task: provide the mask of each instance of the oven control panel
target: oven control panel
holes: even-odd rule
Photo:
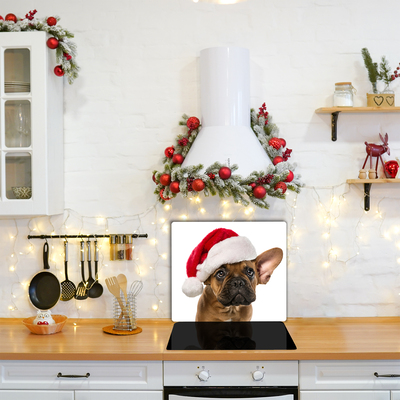
[[[164,386],[171,386],[250,386],[298,386],[298,361],[228,361],[164,361]]]

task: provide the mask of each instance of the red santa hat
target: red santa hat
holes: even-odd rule
[[[190,297],[194,297],[200,295],[203,290],[203,284],[207,279],[214,272],[222,265],[226,263],[233,263],[256,258],[257,254],[255,248],[247,237],[240,236],[235,232],[229,229],[222,228],[218,228],[209,233],[194,249],[188,259],[186,267],[188,277],[185,281],[182,287],[183,293]]]

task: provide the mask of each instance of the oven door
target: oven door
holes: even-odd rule
[[[223,398],[225,400],[236,400],[240,399],[253,400],[259,400],[266,399],[271,400],[275,399],[280,400],[298,400],[298,387],[164,387],[164,400],[214,400]]]

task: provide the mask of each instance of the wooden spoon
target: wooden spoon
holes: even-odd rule
[[[117,280],[120,287],[123,293],[125,298],[125,299],[126,304],[128,300],[127,291],[127,279],[125,275],[124,274],[120,274],[117,276]]]

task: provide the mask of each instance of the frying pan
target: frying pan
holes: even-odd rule
[[[32,279],[29,286],[29,297],[32,304],[39,310],[48,310],[55,306],[59,300],[61,295],[61,286],[57,277],[49,271],[50,268],[48,260],[49,256],[49,245],[45,241],[43,249],[43,256],[44,270],[37,273]]]

